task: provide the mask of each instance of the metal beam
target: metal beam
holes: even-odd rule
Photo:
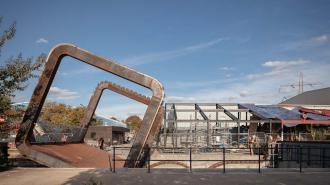
[[[201,108],[200,108],[198,104],[195,104],[195,110],[196,110],[200,113],[204,120],[209,120],[209,119],[205,114]]]
[[[167,131],[168,123],[166,122],[167,118],[167,111],[166,113],[167,108],[167,104],[165,104],[164,119],[163,124],[164,124],[163,128],[164,140],[164,148],[166,148],[167,138]]]
[[[177,138],[175,137],[174,136],[175,131],[176,133],[177,127],[177,122],[175,121],[173,123],[172,139],[172,144],[173,148],[176,148],[177,146]],[[177,116],[175,104],[172,104],[171,108],[173,111],[174,112],[169,112],[173,114],[173,116],[174,120],[177,120]]]
[[[227,111],[232,112],[249,112],[249,109],[226,109]],[[203,109],[203,112],[224,112],[224,109]],[[199,110],[191,109],[178,109],[177,107],[176,112],[192,112],[197,111]],[[166,112],[170,112],[174,110],[168,109],[167,108]]]
[[[216,108],[219,109],[223,109],[225,114],[231,118],[232,120],[237,121],[238,121],[238,118],[235,116],[230,112],[226,109],[220,105],[218,104],[216,104]]]
[[[180,102],[178,103],[165,103],[169,105],[170,105],[174,104],[178,106],[195,106],[196,103],[188,103]],[[226,106],[236,106],[239,104],[237,103],[218,103],[219,105]],[[216,103],[198,103],[199,106],[215,106]]]
[[[91,97],[83,118],[80,122],[81,128],[79,133],[77,133],[80,140],[83,140],[86,134],[87,130],[90,125],[90,122],[93,116],[98,104],[104,90],[107,89],[137,101],[146,105],[148,105],[151,101],[149,97],[145,96],[127,88],[121,86],[117,84],[107,81],[101,81],[97,86],[92,97]]]
[[[209,139],[209,132],[210,128],[209,130],[210,126],[209,119],[205,114],[201,108],[200,108],[198,104],[195,104],[195,109],[199,111],[199,112],[203,118],[205,121],[206,119],[207,127],[207,133],[206,140],[207,146],[208,148],[210,144]]]
[[[240,117],[240,112],[238,112],[238,118],[229,111],[220,105],[218,104],[216,104],[216,108],[219,109],[223,109],[225,114],[230,117],[233,121],[236,121],[237,125],[237,142],[239,147],[240,135],[239,135],[240,133],[240,121],[238,120],[242,119]]]

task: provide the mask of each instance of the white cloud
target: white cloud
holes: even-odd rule
[[[51,87],[49,91],[50,96],[51,95],[53,95],[57,98],[55,99],[62,100],[70,100],[75,99],[79,97],[80,97],[77,92],[72,91],[65,89],[64,89],[57,87]]]
[[[120,60],[121,61],[127,65],[135,66],[149,63],[156,62],[164,61],[168,60],[182,56],[187,55],[194,52],[216,45],[223,41],[228,40],[230,40],[227,38],[219,38],[203,43],[201,43],[183,48],[173,50],[158,52],[151,53],[137,56],[135,56]]]
[[[175,96],[168,96],[170,97],[166,97],[165,101],[168,103],[177,102],[193,102],[197,100],[193,97],[189,97]]]
[[[239,95],[242,97],[246,97],[250,95],[249,91],[245,90],[243,90],[239,92]]]
[[[231,83],[234,83],[241,80],[242,79],[241,77],[229,78],[229,76],[226,76],[227,78],[218,79],[214,80],[193,81],[178,81],[167,83],[166,89],[175,90],[183,90],[189,88],[203,88],[211,86],[219,85],[223,85]]]
[[[263,67],[266,67],[271,69],[271,71],[265,72],[264,73],[248,74],[247,77],[249,80],[253,80],[264,77],[269,76],[278,76],[290,71],[294,68],[304,66],[302,65],[310,63],[309,61],[300,59],[298,60],[291,60],[273,61],[268,61],[262,64]]]
[[[259,78],[270,76],[274,76],[283,74],[285,72],[289,71],[289,69],[283,69],[279,70],[274,70],[267,72],[263,73],[249,74],[247,75],[247,79],[251,80],[255,80]]]
[[[310,38],[304,40],[300,40],[286,43],[284,46],[285,50],[296,50],[308,48],[320,46],[328,42],[328,34],[324,34],[322,35],[321,35]]]
[[[279,70],[285,68],[287,68],[292,66],[301,65],[309,63],[309,61],[300,59],[301,60],[297,60],[281,61],[268,61],[262,64],[262,66],[272,68]]]
[[[322,36],[315,37],[311,39],[311,42],[314,44],[322,44],[328,41],[328,36],[326,35],[320,35]]]
[[[49,43],[47,42],[49,41],[44,38],[38,38],[40,39],[36,40],[36,43],[40,44],[47,43]]]
[[[229,78],[233,75],[229,74],[226,74],[225,77],[227,78]]]
[[[245,78],[226,84],[213,86],[209,84],[201,88],[197,88],[197,90],[191,90],[188,92],[173,94],[169,96],[179,97],[178,100],[183,100],[187,99],[196,102],[224,102],[245,103],[268,104],[276,104],[282,101],[284,96],[288,98],[297,94],[297,89],[288,89],[280,93],[279,89],[281,85],[289,84],[298,82],[299,72],[304,73],[304,80],[307,82],[318,82],[322,83],[322,86],[305,86],[305,91],[317,88],[326,87],[330,85],[328,81],[328,71],[330,71],[330,63],[323,63],[313,62],[313,65],[291,65],[290,68],[283,70],[273,70],[276,65],[267,72],[258,74],[260,78],[258,78],[251,80]]]
[[[220,70],[227,71],[231,71],[235,69],[232,67],[228,67],[224,66],[226,67],[221,67]]]

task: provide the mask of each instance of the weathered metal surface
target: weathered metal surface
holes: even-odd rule
[[[81,121],[81,133],[79,134],[82,140],[86,134],[88,128],[93,115],[96,109],[103,92],[106,89],[113,91],[117,93],[125,96],[137,101],[146,105],[150,105],[149,104],[151,100],[149,97],[145,96],[127,88],[121,86],[112,82],[107,81],[103,81],[98,84],[98,85],[95,90],[93,96],[91,97],[83,118]],[[156,132],[159,128],[160,124],[162,120],[162,115],[158,116],[163,113],[163,109],[162,106],[157,114],[154,125],[151,130],[151,134],[150,138],[154,138],[153,137],[153,134],[156,134]],[[153,142],[152,141],[152,139],[148,142],[147,143]]]
[[[91,168],[89,167],[98,168],[109,168],[112,161],[112,155],[102,150],[96,149],[87,145],[83,143],[79,143],[75,144],[58,144],[36,145],[31,145],[31,148],[34,152],[30,157],[37,160],[38,162],[47,166],[56,167],[68,167]],[[124,163],[121,158],[116,157],[116,167],[122,167]]]
[[[164,90],[160,82],[154,78],[112,61],[95,55],[85,50],[70,44],[59,44],[52,49],[49,54],[45,66],[44,70],[34,91],[20,127],[16,137],[16,145],[22,154],[29,156],[35,155],[37,161],[39,156],[34,154],[43,153],[34,147],[31,147],[30,140],[33,140],[33,129],[37,121],[43,105],[59,66],[63,57],[70,56],[78,60],[106,71],[137,84],[152,90],[152,96],[149,104],[143,119],[141,127],[134,141],[133,146],[129,154],[129,160],[134,161],[141,156],[143,147],[147,144],[148,136],[153,134],[151,131],[155,123],[157,115],[160,112],[164,96]],[[130,167],[134,167],[138,164],[131,162],[124,165]],[[48,157],[50,161],[55,158]],[[76,151],[68,149],[74,153]],[[47,163],[47,156],[45,159]],[[48,156],[50,155],[42,154]]]
[[[98,84],[98,85],[95,90],[94,93],[90,99],[89,103],[85,112],[84,115],[83,119],[81,121],[81,126],[85,128],[88,128],[89,124],[96,109],[103,92],[106,88],[117,93],[125,96],[135,100],[144,104],[148,105],[151,101],[149,97],[143,95],[131,90],[114,83],[107,81],[103,81]]]

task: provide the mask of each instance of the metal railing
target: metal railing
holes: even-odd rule
[[[69,140],[74,136],[73,133],[45,133],[41,135],[35,135],[35,143],[40,143],[57,142],[65,142]]]
[[[204,169],[202,168],[193,168],[193,162],[213,162],[214,169],[220,169],[216,167],[222,167],[220,172],[225,173],[228,168],[227,165],[234,164],[252,164],[256,165],[255,171],[261,174],[262,169],[271,168],[291,168],[296,169],[301,173],[305,168],[309,168],[311,163],[316,162],[320,164],[319,168],[330,168],[330,147],[291,147],[281,148],[281,145],[277,145],[264,148],[245,148],[240,150],[250,151],[254,150],[255,155],[247,154],[253,157],[250,159],[239,159],[227,158],[231,154],[231,150],[237,150],[237,148],[203,148],[203,150],[207,150],[218,156],[218,159],[195,159],[192,157],[200,152],[201,148],[176,148],[176,150],[186,150],[187,159],[153,159],[151,150],[161,150],[165,148],[149,147],[145,147],[144,150],[145,159],[136,160],[135,162],[144,160],[147,171],[149,174],[151,172],[152,162],[165,162],[162,164],[175,164],[175,162],[181,162],[181,165],[188,169],[190,173],[195,169]],[[116,162],[126,162],[130,159],[122,159],[117,157],[118,151],[131,149],[131,147],[120,147],[114,146],[112,149],[112,157],[110,165],[110,169],[114,174],[118,168],[116,166]],[[311,157],[311,153],[305,153],[309,150],[311,151],[320,150],[323,152],[321,158],[316,159],[316,156]],[[294,163],[295,165],[290,164],[290,167],[285,167],[282,163]],[[312,165],[313,169],[318,167]],[[169,148],[167,149],[173,150],[173,148]],[[237,154],[245,153],[241,151],[242,152]],[[203,168],[205,169],[211,169],[210,168]],[[188,165],[182,165],[186,163]]]
[[[234,147],[238,148],[239,147],[248,147],[249,143],[249,136],[254,136],[254,143],[260,145],[267,143],[267,134],[263,132],[245,133],[218,132],[214,130],[210,130],[209,141],[209,147],[230,147],[228,148]],[[206,147],[207,143],[206,141],[207,137],[206,130],[202,130],[200,134],[198,131],[188,132],[180,132],[168,133],[164,134],[164,133],[160,134],[159,139],[159,147],[170,147],[174,148],[181,147]]]

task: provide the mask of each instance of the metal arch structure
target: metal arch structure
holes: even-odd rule
[[[117,84],[107,81],[103,81],[98,84],[98,85],[95,90],[93,96],[91,97],[83,118],[81,121],[81,131],[79,134],[79,140],[83,140],[87,130],[90,125],[90,122],[94,113],[96,109],[103,92],[103,91],[107,89],[137,101],[146,105],[148,105],[151,103],[151,99],[149,97],[145,96],[127,88],[121,86]],[[156,118],[147,137],[147,139],[146,144],[151,145],[155,135],[159,129],[160,128],[163,117],[163,107],[161,107],[157,113]],[[135,161],[134,166],[135,167],[140,167],[144,165],[144,161],[139,159],[143,159],[147,156],[143,156],[141,152],[140,156],[128,155],[128,159],[126,160],[129,161],[125,163],[125,166],[127,166],[134,165],[130,163],[128,162]]]
[[[138,165],[135,159],[141,158],[144,146],[150,141],[150,132],[154,131],[156,126],[154,125],[158,118],[159,112],[162,112],[162,105],[164,97],[164,90],[162,84],[156,79],[115,62],[98,56],[76,46],[71,44],[67,44],[63,43],[56,46],[50,51],[42,74],[32,96],[28,107],[24,116],[16,137],[16,146],[21,153],[31,158],[48,166],[61,167],[99,167],[108,161],[108,155],[103,154],[104,160],[98,164],[94,164],[92,160],[86,165],[83,160],[77,160],[72,164],[69,157],[66,157],[69,155],[67,150],[71,150],[70,155],[74,155],[76,149],[70,149],[71,146],[65,148],[66,151],[62,151],[61,156],[54,156],[54,150],[58,149],[57,153],[64,149],[67,144],[59,145],[61,146],[31,144],[30,140],[33,135],[33,130],[37,121],[48,93],[62,59],[67,56],[71,57],[110,73],[149,89],[153,92],[151,97],[139,131],[137,134],[128,158],[133,160],[124,165],[128,167],[135,167]],[[80,138],[78,144],[83,145],[84,151],[88,150],[91,154],[94,150],[98,150],[91,147],[87,148],[87,147]],[[70,156],[71,158],[78,158],[75,156]],[[84,158],[80,156],[79,158]],[[79,164],[84,163],[84,165]]]
[[[149,105],[151,99],[148,97],[131,90],[109,81],[101,81],[97,86],[94,92],[94,93],[90,99],[83,118],[80,122],[81,128],[79,135],[79,140],[81,141],[83,140],[87,130],[90,125],[90,122],[93,116],[101,97],[103,93],[103,91],[107,89],[137,101],[146,105]]]

